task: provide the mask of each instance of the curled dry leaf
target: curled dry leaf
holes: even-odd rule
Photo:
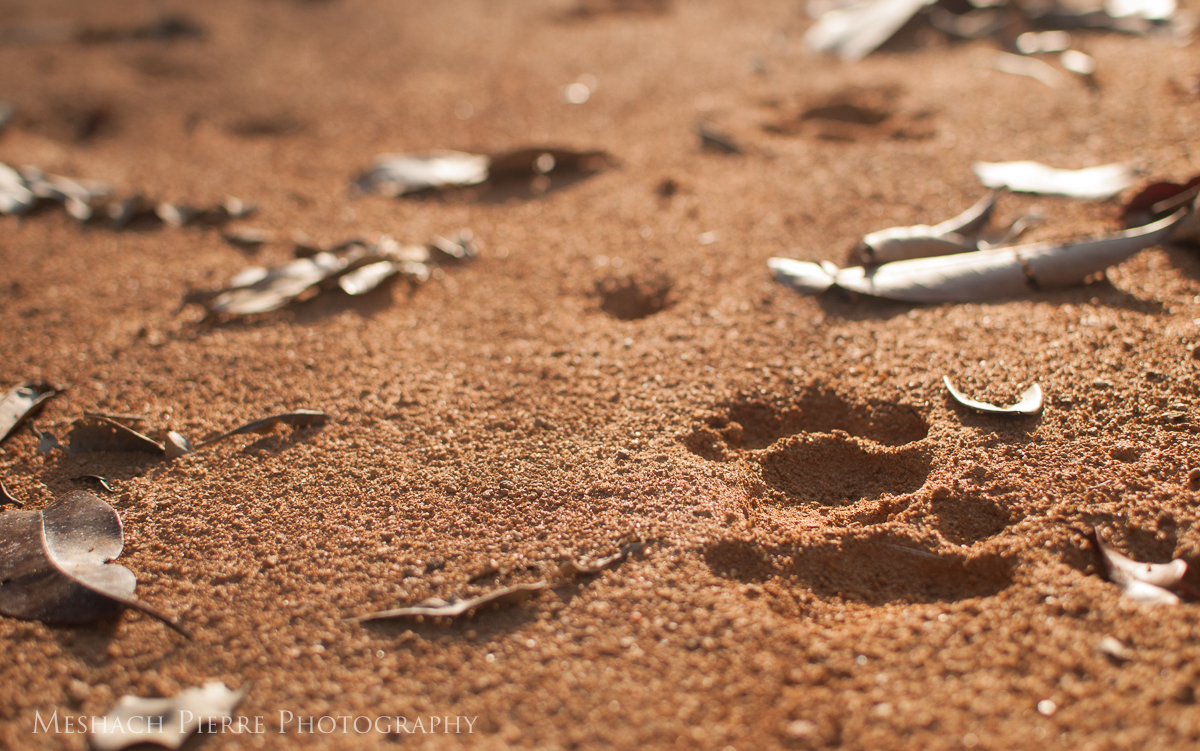
[[[108,479],[102,476],[93,474],[85,474],[70,479],[74,482],[89,482],[97,484],[106,491],[111,493],[116,491],[110,484]]]
[[[124,607],[132,607],[157,618],[186,636],[187,632],[172,619],[141,603],[134,595],[137,579],[127,568],[109,562],[118,557],[123,548],[123,531],[119,517],[113,508],[92,493],[77,490],[69,492],[42,511],[9,511],[0,516],[0,613],[12,617],[56,623],[81,623],[115,615]]]
[[[1006,52],[994,52],[986,62],[986,67],[1002,72],[1030,78],[1038,81],[1051,88],[1058,87],[1062,82],[1062,75],[1056,69],[1040,59],[1027,57]],[[985,182],[988,187],[997,187]]]
[[[354,623],[383,619],[424,616],[425,617],[445,617],[454,618],[468,613],[488,604],[518,604],[528,599],[548,586],[544,580],[529,584],[521,584],[500,589],[484,595],[468,599],[449,602],[438,598],[431,598],[415,606],[399,608],[346,619],[345,622]]]
[[[4,483],[0,480],[0,506],[7,505],[14,505],[19,507],[24,505],[24,503],[11,494]]]
[[[957,216],[933,226],[921,225],[888,228],[871,233],[863,237],[852,253],[852,257],[865,265],[879,264],[908,259],[946,255],[977,250],[977,237],[987,224],[994,209],[999,195],[999,190],[992,190],[978,202]]]
[[[1187,570],[1187,563],[1180,558],[1164,564],[1152,564],[1136,562],[1116,551],[1094,529],[1094,534],[1110,580],[1121,588],[1124,595],[1142,605],[1179,604],[1179,597],[1170,590],[1180,585]]]
[[[201,448],[236,435],[252,433],[266,433],[278,424],[285,424],[297,428],[320,426],[324,425],[328,422],[329,414],[314,410],[298,410],[293,412],[276,415],[260,419],[234,429],[228,432],[198,443],[197,448]]]
[[[559,573],[564,576],[587,575],[593,575],[624,561],[632,554],[638,553],[645,548],[642,542],[635,542],[625,546],[618,552],[612,555],[598,559],[589,564],[578,560],[568,560],[559,565]]]
[[[827,262],[817,263],[780,258],[769,258],[768,265],[778,281],[808,294],[819,294],[834,286],[860,294],[914,303],[972,302],[988,298],[1024,294],[1033,290],[1067,286],[1081,283],[1088,277],[1124,260],[1146,248],[1165,241],[1188,212],[1182,209],[1172,216],[1145,226],[1090,239],[1065,244],[1043,243],[997,248],[937,257],[899,261],[869,268],[859,266],[839,270]]]
[[[164,446],[144,435],[116,421],[102,417],[94,416],[81,418],[75,421],[69,434],[67,453],[72,455],[96,452],[145,453],[160,457],[165,456]]]
[[[125,695],[101,721],[92,723],[91,746],[96,751],[118,751],[134,744],[151,743],[177,750],[194,731],[205,725],[219,723],[222,719],[231,718],[234,710],[247,693],[247,688],[234,692],[220,682],[208,682],[203,687],[188,689],[171,698],[145,698]]]
[[[482,155],[443,150],[409,154],[389,154],[378,157],[374,168],[360,175],[355,182],[355,187],[364,192],[376,192],[395,197],[427,190],[466,187],[492,180],[501,180],[547,174],[551,172],[595,172],[608,165],[610,159],[606,153],[599,151],[576,151],[552,147],[530,147],[492,155]]]
[[[346,262],[333,253],[323,252],[308,258],[300,258],[274,269],[251,267],[238,274],[227,289],[218,293],[210,304],[210,314],[249,315],[276,310],[285,306],[323,281],[336,275],[345,269]]]
[[[355,184],[363,192],[377,192],[394,197],[424,190],[448,187],[461,187],[482,183],[487,179],[490,159],[486,156],[446,150],[410,154],[386,154],[378,157],[373,169],[360,175]]]
[[[11,389],[0,396],[0,443],[4,440],[46,401],[55,396],[60,391],[44,382],[27,383],[27,384]]]
[[[973,170],[983,185],[992,188],[1007,188],[1016,192],[1058,195],[1094,200],[1104,200],[1112,197],[1134,183],[1134,172],[1129,164],[1111,164],[1076,170],[1057,169],[1032,161],[998,163],[978,162],[973,165]]]
[[[729,134],[719,129],[714,125],[705,121],[697,121],[694,126],[694,130],[701,142],[701,148],[708,151],[727,154],[741,154],[744,150]]]
[[[943,381],[952,398],[961,405],[980,412],[993,414],[1034,415],[1040,413],[1043,407],[1043,392],[1039,384],[1035,383],[1022,393],[1020,400],[1015,404],[1009,407],[1002,407],[985,402],[975,400],[968,397],[956,388],[947,376],[943,376]]]
[[[821,15],[818,21],[804,34],[804,43],[811,51],[835,53],[845,62],[859,61],[886,42],[912,18],[935,0],[873,0],[832,9]]]

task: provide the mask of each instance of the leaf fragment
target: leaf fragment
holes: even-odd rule
[[[1181,600],[1171,589],[1178,587],[1187,571],[1187,563],[1182,559],[1175,559],[1168,563],[1160,564],[1139,563],[1114,550],[1095,529],[1094,535],[1110,581],[1118,585],[1125,596],[1143,605],[1176,605]]]
[[[1023,392],[1018,402],[1010,407],[1002,407],[989,403],[975,400],[968,397],[956,388],[947,376],[943,376],[943,381],[952,398],[961,405],[977,411],[991,414],[1036,415],[1042,411],[1044,398],[1043,392],[1039,384],[1035,383]]]
[[[0,398],[0,443],[6,439],[32,414],[46,401],[54,397],[60,391],[46,382],[31,382],[5,392]]]
[[[1107,200],[1134,183],[1134,172],[1130,164],[1116,163],[1075,170],[1053,168],[1034,161],[1017,161],[1000,163],[978,162],[973,165],[973,170],[983,185],[992,188],[1007,188],[1016,192],[1059,195],[1092,200]]]
[[[935,0],[872,0],[826,11],[804,35],[804,43],[811,51],[834,53],[844,62],[854,62],[868,55],[886,42],[915,15]]]
[[[567,560],[560,564],[558,571],[562,576],[574,576],[581,575],[588,576],[597,574],[626,560],[630,555],[641,552],[644,548],[644,543],[635,542],[627,545],[616,553],[596,560],[590,563],[585,563],[581,560]]]
[[[422,153],[406,154],[386,154],[378,157],[372,170],[361,174],[355,184],[363,192],[378,192],[392,197],[396,197],[423,190],[467,186],[482,183],[487,179],[490,159],[486,156],[447,150],[439,150]]]
[[[978,243],[977,237],[984,228],[994,210],[1000,191],[992,190],[986,196],[957,216],[933,226],[919,225],[889,228],[871,233],[863,237],[851,256],[865,264],[879,264],[908,259],[954,254],[976,250]]]
[[[234,429],[228,432],[198,443],[196,448],[201,448],[236,435],[252,433],[266,433],[279,424],[286,424],[298,429],[326,425],[330,416],[325,412],[314,410],[297,410],[293,412],[275,415],[257,420]]]
[[[447,601],[435,597],[414,606],[398,608],[345,619],[346,623],[356,623],[374,620],[407,617],[445,617],[454,618],[468,613],[488,604],[520,604],[548,586],[545,580],[529,584],[520,584],[500,589],[481,596],[463,600]]]
[[[0,506],[7,505],[14,505],[20,507],[24,505],[24,503],[11,494],[4,483],[0,480]]]
[[[179,749],[192,733],[203,726],[218,723],[227,718],[232,718],[233,711],[246,695],[247,687],[237,691],[230,690],[221,682],[208,682],[202,687],[187,689],[170,698],[144,698],[127,695],[122,697],[103,719],[103,723],[92,723],[93,728],[99,726],[100,730],[90,735],[91,747],[97,751],[118,751],[134,744],[152,743],[172,749]]]
[[[68,444],[67,453],[73,455],[95,452],[145,453],[161,457],[165,455],[164,446],[144,435],[114,420],[102,417],[94,416],[80,418],[73,423],[71,431],[68,435]]]
[[[742,146],[730,135],[709,122],[701,120],[695,123],[694,130],[701,142],[701,148],[707,151],[732,155],[744,153]]]
[[[187,632],[173,619],[140,602],[134,595],[137,579],[127,568],[110,562],[119,556],[123,548],[123,532],[120,518],[112,507],[92,493],[75,489],[41,511],[14,511],[0,514],[0,615],[56,623],[82,623],[115,615],[124,607],[132,607],[158,619],[186,636]]]

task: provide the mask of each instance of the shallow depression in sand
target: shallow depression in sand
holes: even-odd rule
[[[715,462],[742,460],[755,467],[764,483],[775,491],[775,501],[790,503],[816,502],[825,505],[841,505],[888,495],[912,493],[924,484],[931,468],[928,449],[917,444],[928,434],[928,425],[916,407],[888,402],[851,402],[828,390],[809,390],[792,400],[752,400],[719,404],[702,424],[696,426],[682,439],[691,452]]]

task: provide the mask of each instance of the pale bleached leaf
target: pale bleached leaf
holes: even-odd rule
[[[423,190],[474,185],[481,183],[488,178],[490,160],[488,156],[445,150],[411,154],[386,154],[377,158],[374,168],[360,176],[356,183],[360,189],[369,192],[379,192],[393,197]]]
[[[977,237],[986,225],[995,207],[1000,191],[992,190],[981,200],[957,216],[933,226],[919,225],[886,228],[864,236],[855,250],[856,258],[865,264],[879,264],[915,258],[939,256],[971,251],[977,249]]]
[[[414,606],[398,608],[346,619],[346,622],[354,623],[374,620],[407,617],[457,617],[468,613],[489,604],[515,604],[525,601],[548,586],[545,580],[529,584],[521,584],[500,589],[478,597],[450,602],[435,598],[423,602]]]
[[[983,185],[992,188],[1006,188],[1018,192],[1058,195],[1094,200],[1102,200],[1110,198],[1133,184],[1135,178],[1133,168],[1127,164],[1117,163],[1076,170],[1054,168],[1032,161],[1001,162],[1000,163],[978,162],[973,165],[973,170]]]
[[[983,250],[938,257],[904,260],[869,268],[858,266],[830,272],[829,265],[775,258],[769,259],[768,265],[778,281],[810,294],[817,294],[834,285],[856,293],[914,303],[971,302],[989,298],[1024,294],[1033,290],[1067,286],[1083,282],[1086,278],[1126,259],[1143,249],[1160,243],[1170,236],[1178,222],[1186,216],[1188,210],[1181,210],[1170,217],[1144,226],[1100,237],[1065,244],[1048,242]]]
[[[829,10],[804,34],[804,42],[807,48],[815,52],[827,52],[837,54],[843,61],[850,62],[862,59],[890,39],[899,29],[933,0],[870,0],[845,7]]]
[[[986,67],[1002,72],[1030,78],[1038,81],[1049,87],[1054,88],[1062,84],[1063,78],[1059,71],[1040,59],[1022,56],[1006,52],[995,52],[986,60]],[[984,185],[990,187],[1001,187],[985,181]],[[1017,187],[1012,190],[1022,190]],[[1044,191],[1028,191],[1032,192],[1046,192]]]
[[[236,692],[229,689],[221,682],[208,682],[203,687],[187,689],[170,698],[145,698],[126,695],[121,698],[105,717],[93,720],[91,727],[90,744],[95,751],[118,751],[134,744],[151,743],[177,750],[199,727],[211,724],[219,724],[223,719],[232,717],[232,713],[247,693],[246,687]]]
[[[584,560],[568,560],[561,563],[558,570],[562,576],[593,575],[599,573],[624,561],[632,554],[638,553],[644,548],[644,544],[636,541],[625,546],[617,553],[588,562]]]
[[[1156,564],[1137,562],[1118,552],[1096,531],[1095,537],[1110,580],[1121,588],[1125,596],[1143,605],[1178,604],[1179,598],[1171,589],[1180,585],[1187,570],[1187,562],[1181,559],[1175,559],[1168,563]]]
[[[996,414],[1033,415],[1040,413],[1043,407],[1043,392],[1039,384],[1035,383],[1022,393],[1021,397],[1017,403],[1008,407],[1002,407],[989,403],[975,400],[968,397],[956,388],[947,376],[943,376],[943,382],[954,400],[966,407],[980,412]]]

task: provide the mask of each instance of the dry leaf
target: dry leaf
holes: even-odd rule
[[[46,401],[55,396],[60,391],[45,382],[35,382],[14,388],[0,396],[0,443],[4,440]]]
[[[1016,192],[1023,192],[1054,195],[1063,195],[1082,199],[1103,200],[1110,198],[1134,183],[1134,172],[1129,164],[1112,164],[1077,170],[1056,169],[1033,161],[1019,161],[1000,163],[977,162],[973,166],[973,170],[983,185],[992,188],[1007,188]]]
[[[132,607],[157,618],[186,636],[187,632],[172,619],[141,603],[134,595],[136,580],[132,572],[120,565],[108,563],[119,556],[123,548],[123,529],[116,511],[101,499],[89,492],[76,490],[66,494],[42,511],[12,511],[0,514],[0,613],[13,617],[56,623],[81,623],[116,615],[124,607]]]
[[[828,262],[817,263],[780,258],[769,258],[768,265],[778,281],[808,294],[818,294],[835,285],[860,294],[914,303],[971,302],[994,297],[1024,294],[1034,290],[1079,284],[1090,276],[1124,260],[1144,249],[1165,241],[1188,212],[1180,209],[1175,215],[1145,226],[1100,237],[1066,244],[1042,243],[989,249],[938,257],[904,260],[869,268],[858,266],[839,270]]]
[[[596,560],[588,565],[579,560],[568,560],[559,565],[559,573],[564,576],[587,575],[593,575],[601,572],[627,559],[629,555],[638,553],[644,548],[644,544],[640,542],[628,544],[615,554]]]
[[[1105,636],[1097,643],[1096,650],[1119,663],[1128,661],[1133,659],[1133,652],[1117,639],[1111,636]]]
[[[6,164],[0,163],[0,214],[11,215],[24,214],[34,207],[38,199],[28,187],[25,181],[19,172]]]
[[[695,132],[701,140],[701,148],[708,151],[727,154],[743,154],[743,149],[731,136],[710,123],[703,121],[697,121],[694,126]]]
[[[1036,80],[1051,88],[1057,87],[1062,84],[1063,78],[1059,71],[1040,59],[999,51],[994,53],[986,60],[986,67],[1002,72],[1026,77]],[[1001,187],[993,184],[984,181],[984,185],[990,187]],[[1035,190],[1026,192],[1044,192]],[[1018,188],[1012,190],[1024,190]]]
[[[1164,564],[1152,564],[1136,562],[1116,551],[1094,529],[1094,534],[1110,580],[1122,588],[1123,595],[1143,605],[1178,604],[1180,599],[1171,589],[1180,585],[1187,570],[1187,563],[1180,558]]]
[[[977,238],[987,224],[994,209],[1000,192],[993,189],[981,200],[957,216],[933,226],[921,225],[889,228],[868,234],[861,240],[852,253],[852,257],[864,264],[879,264],[909,259],[953,254],[975,250],[979,244]]]
[[[24,503],[11,494],[4,483],[0,480],[0,506],[7,505],[23,506]]]
[[[835,53],[844,61],[851,62],[862,59],[887,41],[920,11],[935,0],[874,0],[864,3],[856,3],[847,7],[832,9],[822,15],[816,23],[804,34],[804,43],[811,51]]]
[[[345,269],[346,262],[332,253],[322,252],[308,258],[301,258],[274,269],[253,267],[238,274],[227,289],[220,292],[215,296],[210,306],[211,314],[248,315],[272,311],[283,307],[323,281],[336,275]]]
[[[321,411],[309,410],[298,410],[293,412],[276,415],[260,419],[199,443],[196,448],[201,448],[235,435],[253,433],[266,433],[278,424],[285,424],[298,428],[312,427],[325,425],[328,421],[329,415]]]
[[[450,602],[436,598],[432,598],[414,606],[394,609],[346,619],[345,622],[355,623],[373,620],[418,616],[431,617],[457,617],[468,613],[488,604],[517,604],[533,596],[537,592],[548,588],[545,580],[530,584],[521,584],[501,589],[478,597]]]
[[[106,491],[111,493],[116,491],[109,483],[108,479],[102,476],[93,474],[85,474],[83,475],[71,478],[72,482],[88,481],[96,483]]]
[[[510,180],[554,173],[576,173],[597,172],[610,164],[610,158],[604,151],[579,151],[550,147],[532,147],[496,154],[489,157],[488,180]]]
[[[114,420],[98,416],[81,418],[72,423],[72,429],[68,436],[68,446],[67,453],[71,455],[94,452],[146,453],[160,457],[165,455],[164,446],[144,435]]]
[[[355,185],[365,192],[377,192],[394,197],[423,190],[474,185],[487,180],[490,159],[486,156],[454,151],[443,150],[412,154],[388,154],[378,157],[374,168],[360,176]]]
[[[1035,383],[1022,393],[1020,400],[1015,404],[1009,407],[1001,407],[985,402],[977,401],[968,397],[957,389],[947,376],[943,376],[943,381],[953,399],[960,404],[976,411],[993,414],[1035,415],[1041,412],[1043,405],[1043,392],[1039,384]]]
[[[203,687],[187,689],[172,698],[144,698],[126,695],[122,697],[101,721],[92,723],[91,746],[96,751],[118,751],[134,744],[153,743],[173,749],[179,749],[192,733],[204,725],[215,724],[226,718],[231,718],[234,710],[246,694],[247,688],[232,692],[222,682],[208,682]]]

